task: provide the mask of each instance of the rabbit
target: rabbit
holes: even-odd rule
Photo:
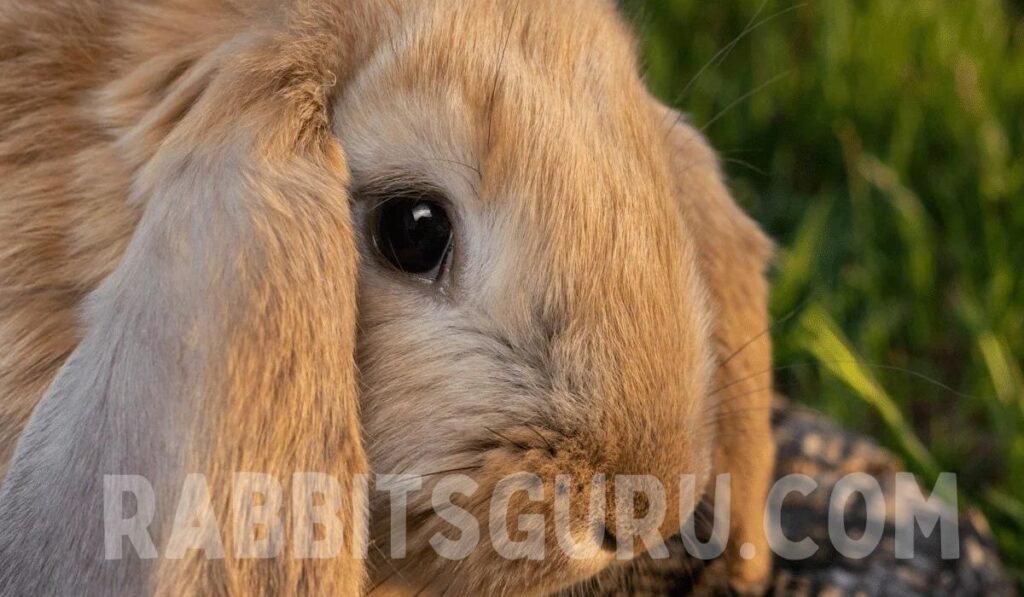
[[[609,501],[618,475],[651,475],[663,485],[668,506],[656,530],[666,539],[692,512],[679,510],[680,475],[692,475],[701,493],[718,474],[731,474],[729,581],[736,591],[756,593],[765,586],[772,566],[761,518],[774,464],[766,270],[773,244],[731,198],[711,148],[696,127],[650,95],[639,74],[635,38],[608,0],[160,0],[145,3],[126,0],[0,0],[0,323],[0,533],[0,593],[161,594],[500,592],[535,594],[564,590],[616,565],[618,539],[631,536],[632,505],[616,503],[598,518],[575,506],[591,498],[590,478],[606,474]],[[143,475],[155,489],[154,545],[166,545],[183,485],[195,472],[205,475],[222,537],[235,537],[228,484],[242,470],[288,478],[309,470],[336,477],[349,500],[339,513],[347,544],[334,558],[219,557],[192,550],[175,557],[103,558],[103,474]],[[457,561],[436,555],[429,539],[446,526],[430,502],[431,491],[456,471],[479,489],[460,506],[483,522],[502,479],[522,471],[539,478],[543,495],[570,494],[569,529],[590,548],[585,558],[569,558],[546,531],[543,558],[507,559],[485,540]],[[387,554],[389,497],[362,480],[371,474],[423,474],[423,487],[409,495],[406,555]],[[526,502],[516,493],[508,517],[533,512],[548,532],[557,518],[548,502]]]

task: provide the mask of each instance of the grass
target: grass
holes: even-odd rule
[[[1020,0],[870,0],[832,1],[734,0],[714,4],[699,0],[624,1],[644,39],[645,72],[653,89],[666,101],[690,113],[720,151],[736,197],[781,244],[774,275],[773,314],[795,314],[774,332],[778,386],[785,392],[874,437],[901,456],[909,468],[931,484],[940,470],[957,472],[961,502],[980,507],[990,519],[1010,571],[1024,580],[1024,229],[1024,3]]]

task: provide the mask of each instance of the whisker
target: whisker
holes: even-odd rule
[[[687,83],[677,95],[671,105],[677,105],[684,99],[691,88],[709,68],[717,62],[719,63],[725,59],[738,44],[744,38],[760,25],[754,26],[754,24],[768,3],[768,0],[763,0],[762,2],[744,28],[735,38],[716,52],[697,72]],[[678,122],[678,117],[673,123],[673,128]]]
[[[703,416],[714,415],[724,410],[722,407],[759,392],[768,389],[774,390],[774,385],[772,385],[744,392],[731,396],[724,400],[708,406],[704,411]]]
[[[793,73],[793,69],[779,74],[766,81],[757,87],[743,95],[729,104],[701,127],[700,131],[704,132],[711,126],[727,114],[736,107],[742,103],[779,80]]]
[[[767,23],[779,17],[804,7],[808,3],[800,3],[778,11],[755,23],[755,21],[767,4],[767,0],[764,0],[744,29],[734,40],[722,48],[707,62],[697,72],[678,95],[671,105],[678,106],[695,83],[710,67],[716,63],[721,64],[738,44],[742,40],[756,30]],[[674,120],[667,134],[678,124],[683,116],[681,112]]]
[[[777,328],[790,320],[809,304],[814,295],[808,297],[788,313],[775,321],[762,331],[750,339],[732,352],[719,362],[716,372],[723,368],[744,350],[766,335],[772,332]]]
[[[548,439],[529,423],[525,423],[528,429],[529,429],[538,437],[542,440],[547,447],[549,452],[551,456],[555,456],[557,452],[555,448]]]
[[[903,373],[924,381],[957,397],[967,400],[979,400],[978,396],[963,393],[938,380],[918,371],[907,368],[891,365],[873,363],[856,360],[822,360],[788,364],[761,371],[729,382],[711,391],[707,396],[710,397],[731,387],[769,373],[805,368],[816,367],[824,364],[845,365],[856,365],[868,368]],[[717,404],[725,404],[724,401]]]
[[[771,373],[783,371],[792,368],[796,366],[789,366],[787,367],[776,367],[754,373],[731,381],[718,387],[705,395],[710,398],[732,387],[765,375]],[[731,397],[724,400],[716,402],[714,406],[720,406],[728,403]]]
[[[439,509],[435,510],[435,513],[447,512],[453,509],[459,509],[464,511],[475,517],[479,514],[478,509],[493,498],[493,494],[489,491],[484,491],[477,497],[475,492],[468,497],[476,499],[471,499],[468,503],[464,504],[448,503]]]
[[[505,39],[501,48],[498,62],[496,67],[488,100],[488,115],[487,146],[489,151],[492,141],[493,118],[494,106],[499,79],[504,63],[507,49],[515,23],[521,5],[517,3],[506,33]]]
[[[744,408],[718,413],[714,417],[710,417],[702,423],[702,426],[697,428],[697,431],[705,427],[718,424],[729,419],[731,417],[749,414],[761,411],[771,411],[773,405],[765,405],[754,407]],[[748,395],[771,389],[772,388],[760,388],[747,394]]]
[[[747,168],[753,172],[765,177],[770,177],[770,175],[767,171],[756,166],[745,160],[734,158],[724,158],[723,156],[722,161],[726,163],[732,163]]]
[[[478,176],[482,176],[481,171],[476,167],[461,161],[457,160],[442,158],[437,158],[435,157],[431,158],[429,157],[425,160],[432,161],[437,161],[462,166],[474,172]]]
[[[849,361],[818,361],[821,363],[844,364],[856,364],[866,367],[903,373],[925,381],[932,385],[945,390],[958,397],[965,399],[977,399],[977,397],[960,392],[941,382],[923,373],[913,370],[896,366],[880,364],[867,363],[860,361],[853,360]]]
[[[396,576],[405,580],[400,573],[410,568],[415,562],[415,558],[410,558],[398,568],[391,566],[394,571],[383,579],[378,582],[367,591],[366,595],[370,595],[375,591],[379,589]],[[459,508],[469,512],[471,515],[480,507],[491,498],[490,492],[483,492],[478,499],[471,500],[467,505],[461,505],[452,503],[440,511],[446,511],[452,508]],[[428,587],[424,586],[419,590],[422,591]]]
[[[484,427],[484,428],[498,437],[503,439],[514,446],[525,452],[530,450],[532,448],[521,443],[517,442],[513,440],[493,429],[489,427]]]
[[[483,465],[476,465],[474,466],[468,466],[448,469],[429,473],[421,474],[416,474],[416,476],[423,477],[429,477],[446,474],[476,470],[483,468]]]
[[[404,582],[408,582],[402,574],[399,568],[395,566],[391,559],[386,555],[375,542],[370,543],[380,555],[383,561],[394,571],[379,584],[369,591],[371,592],[387,581],[396,576]]]
[[[406,563],[399,567],[394,567],[392,564],[393,572],[379,581],[368,590],[365,595],[369,596],[381,588],[396,576],[404,580],[400,573],[412,565],[412,561],[410,560],[406,562]]]
[[[480,168],[466,163],[459,160],[431,156],[422,151],[418,151],[418,157],[423,160],[430,162],[438,162],[443,164],[460,166],[476,174],[476,179],[473,178],[465,172],[452,168],[448,169],[461,178],[472,191],[478,201],[481,198],[478,187],[478,182],[482,181],[482,174]]]

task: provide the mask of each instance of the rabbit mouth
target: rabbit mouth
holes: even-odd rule
[[[458,594],[496,593],[545,594],[566,590],[661,546],[668,537],[678,532],[678,514],[689,515],[675,490],[663,491],[672,481],[649,476],[609,474],[611,461],[595,457],[578,444],[534,424],[489,431],[496,441],[483,443],[473,462],[421,474],[377,475],[375,479],[376,496],[371,498],[370,588],[381,593]],[[707,474],[691,475],[692,487],[703,487]],[[621,507],[627,499],[630,512],[626,521]]]

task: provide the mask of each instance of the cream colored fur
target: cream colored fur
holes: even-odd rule
[[[462,467],[482,488],[466,507],[486,522],[486,499],[500,477],[517,470],[537,473],[552,496],[555,474],[652,474],[663,480],[674,505],[680,473],[696,473],[702,488],[715,472],[733,473],[732,582],[739,589],[756,589],[770,570],[760,517],[773,460],[768,418],[770,356],[763,271],[771,245],[729,198],[712,152],[697,132],[649,97],[638,75],[632,37],[609,3],[598,0],[476,0],[235,2],[228,0],[168,0],[146,4],[115,0],[55,1],[0,0],[0,346],[0,471],[11,461],[0,497],[0,585],[18,592],[57,592],[74,581],[83,593],[358,593],[365,587],[362,562],[346,555],[329,561],[201,559],[102,562],[99,487],[102,473],[139,473],[153,479],[161,506],[156,535],[163,539],[184,474],[198,471],[223,488],[234,471],[327,472],[347,485],[369,465],[375,473],[428,473]],[[445,525],[426,510],[432,477],[426,489],[411,499],[409,559],[386,562],[386,496],[374,494],[370,582],[387,590],[546,592],[586,579],[612,563],[608,552],[578,562],[564,558],[551,542],[544,561],[500,559],[486,540],[461,563],[433,557],[426,539]],[[444,190],[456,221],[456,248],[450,279],[441,289],[417,285],[383,266],[366,239],[370,207],[356,190],[384,179],[422,180]],[[573,509],[570,526],[584,537],[600,522],[618,534],[618,511],[598,522]],[[549,505],[513,500],[513,512],[539,512],[550,530],[555,520]],[[661,532],[678,530],[679,513],[670,508]],[[736,550],[753,542],[760,557],[745,562]],[[228,521],[228,496],[216,494],[216,510]],[[359,526],[358,508],[345,514],[348,527]],[[584,483],[569,490],[586,507]]]

